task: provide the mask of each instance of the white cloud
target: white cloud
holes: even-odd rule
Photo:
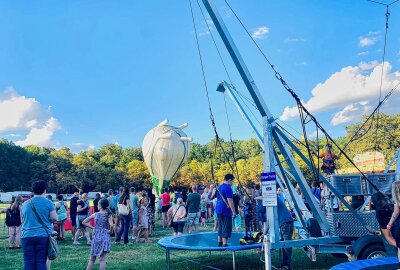
[[[256,39],[261,39],[266,37],[269,32],[269,28],[265,26],[260,26],[262,27],[259,27],[252,32],[252,37]]]
[[[303,61],[295,64],[295,65],[299,66],[303,66],[308,64],[307,61]]]
[[[334,115],[334,122],[332,118],[332,124],[342,122],[343,124],[344,119],[349,119],[349,113],[357,109],[357,118],[361,117],[363,111],[361,107],[370,106],[367,104],[377,104],[378,100],[382,65],[375,61],[369,62],[362,62],[357,66],[348,66],[333,74],[324,82],[319,84],[312,89],[312,97],[307,101],[303,103],[308,110],[312,113],[331,111],[338,108],[340,111]],[[385,62],[383,75],[382,90],[382,97],[400,82],[400,71],[392,71],[392,64]],[[289,107],[287,106],[280,117],[281,120],[285,121],[298,116],[298,112],[297,107]],[[396,104],[395,99],[400,96],[396,91],[383,108],[387,111],[391,111],[395,110],[399,111],[398,107],[398,103]],[[357,119],[353,117],[351,121]],[[368,102],[362,104],[359,102]],[[354,107],[346,107],[352,105]]]
[[[200,30],[199,28],[198,35],[200,37],[210,35],[210,31],[212,31],[214,27],[214,24],[211,18],[210,18],[208,14],[205,23],[204,21],[204,25]]]
[[[303,38],[286,38],[285,40],[284,38],[284,43],[288,43],[301,42],[305,42],[305,39]]]
[[[365,36],[360,36],[359,39],[359,46],[362,47],[366,47],[374,45],[379,39],[380,37],[380,31],[376,31],[374,32],[370,32]]]
[[[22,146],[32,144],[46,146],[51,144],[51,138],[55,131],[61,128],[57,120],[51,114],[50,110],[43,108],[39,102],[34,98],[29,98],[18,94],[14,88],[10,87],[0,93],[0,132],[13,131],[28,131],[27,137],[14,143]],[[17,137],[10,134],[9,137]]]
[[[345,106],[343,110],[339,112],[335,113],[330,123],[334,126],[341,124],[350,122],[357,119],[362,115],[369,113],[373,107],[369,106],[369,101],[362,101],[364,102],[359,102],[355,103]]]
[[[365,51],[358,53],[357,56],[364,56],[369,54],[369,51]]]
[[[377,40],[376,38],[362,37],[360,37],[359,40],[359,45],[360,47],[364,47],[371,46],[375,44]]]
[[[50,117],[46,122],[45,125],[38,127],[33,127],[27,135],[25,139],[24,140],[16,141],[15,144],[18,145],[23,146],[32,145],[47,146],[51,144],[51,140],[54,133],[55,132],[61,128],[61,127],[58,121],[54,117]]]
[[[374,60],[376,61],[365,62],[363,61],[359,63],[358,67],[363,71],[371,70],[372,69],[379,65],[378,61]]]
[[[9,137],[19,137],[22,135],[18,134],[12,133],[7,135]]]
[[[95,148],[95,146],[91,144],[88,144],[80,142],[74,142],[73,144],[72,142],[70,149],[72,153],[78,153],[82,151],[87,151],[96,149]]]

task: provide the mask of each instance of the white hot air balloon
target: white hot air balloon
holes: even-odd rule
[[[163,188],[168,187],[170,181],[182,165],[189,154],[190,150],[190,143],[193,139],[189,137],[181,130],[188,126],[187,122],[178,127],[175,127],[168,125],[168,120],[165,120],[147,133],[143,141],[142,150],[145,162],[151,174],[153,182],[153,186],[157,194],[160,195]]]

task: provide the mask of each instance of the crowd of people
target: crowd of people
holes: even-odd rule
[[[106,194],[96,195],[91,209],[88,194],[76,191],[70,201],[69,206],[62,196],[58,196],[58,200],[54,205],[52,198],[44,196],[47,187],[44,181],[36,181],[32,187],[34,196],[24,203],[22,196],[17,196],[9,207],[0,211],[6,214],[6,224],[9,229],[9,249],[23,249],[25,269],[50,269],[50,261],[47,257],[48,238],[54,236],[60,241],[65,240],[65,222],[71,220],[73,245],[80,245],[80,239],[84,237],[87,244],[91,246],[87,269],[92,269],[98,257],[101,269],[106,269],[107,255],[111,249],[111,238],[115,237],[114,244],[132,245],[132,243],[151,243],[150,237],[155,225],[155,213],[161,221],[162,229],[172,228],[172,235],[178,235],[184,233],[198,232],[201,226],[206,228],[208,223],[213,223],[212,229],[217,232],[216,246],[227,247],[233,231],[242,231],[242,218],[246,233],[259,231],[263,232],[267,221],[266,209],[262,204],[262,196],[259,184],[243,188],[239,191],[232,174],[226,174],[223,183],[217,187],[213,184],[202,186],[195,184],[188,189],[178,188],[164,189],[162,194],[157,198],[150,189],[137,191],[134,187],[129,188],[121,187],[116,194],[111,190]],[[379,192],[371,198],[383,235],[389,244],[397,248],[400,260],[400,226],[397,220],[400,213],[400,180],[393,183],[392,193],[393,205],[385,195]],[[282,240],[292,240],[294,215],[289,211],[282,192],[278,189],[277,206],[279,229]],[[336,200],[325,186],[314,182],[309,188],[322,209],[333,211],[340,211],[340,203]],[[290,269],[292,248],[284,248],[281,269]]]
[[[112,190],[105,194],[96,194],[92,208],[90,204],[88,194],[81,191],[75,191],[68,204],[61,195],[57,196],[58,201],[54,204],[51,196],[45,196],[47,187],[44,181],[36,181],[32,187],[34,196],[24,203],[22,197],[17,196],[12,204],[2,211],[6,213],[6,223],[9,229],[9,249],[23,248],[25,269],[50,269],[51,261],[47,258],[48,236],[54,236],[60,241],[65,240],[66,236],[65,228],[67,220],[72,224],[72,245],[80,245],[82,238],[86,240],[86,244],[91,246],[87,269],[92,269],[97,257],[100,263],[100,269],[105,269],[107,255],[110,251],[112,236],[116,245],[123,244],[129,246],[133,243],[151,243],[150,237],[155,225],[155,213],[161,219],[162,229],[172,228],[174,235],[185,233],[199,232],[201,226],[207,230],[210,223],[213,230],[218,232],[218,246],[227,246],[232,230],[240,231],[243,217],[247,232],[261,230],[266,218],[265,207],[263,207],[260,199],[261,193],[259,185],[246,187],[245,195],[239,193],[232,174],[227,174],[222,184],[218,188],[213,184],[202,186],[195,184],[188,189],[179,187],[167,189],[157,198],[150,189],[137,191],[134,187],[129,188],[121,187],[116,193]]]

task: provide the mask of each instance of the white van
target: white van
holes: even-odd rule
[[[13,196],[11,194],[5,193],[0,192],[0,203],[11,203],[13,198]]]
[[[94,199],[96,194],[100,194],[100,197],[102,193],[100,192],[88,192],[88,195],[89,199]]]

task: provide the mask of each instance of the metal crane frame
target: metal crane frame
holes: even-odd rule
[[[225,82],[219,84],[218,91],[222,92],[227,91],[229,95],[244,118],[250,126],[258,141],[263,150],[263,164],[264,172],[276,172],[281,181],[277,181],[283,187],[282,182],[287,186],[290,196],[290,200],[301,223],[304,227],[307,221],[302,217],[303,211],[307,217],[307,211],[304,211],[304,203],[296,194],[296,192],[290,182],[283,167],[278,158],[278,152],[283,155],[290,172],[295,180],[299,185],[304,195],[305,200],[310,206],[312,215],[317,221],[323,233],[323,237],[311,237],[306,234],[304,239],[288,241],[280,241],[278,219],[277,207],[267,207],[267,213],[269,225],[269,236],[264,238],[265,261],[266,269],[271,269],[271,248],[275,248],[317,245],[337,243],[344,241],[339,237],[330,235],[329,225],[325,215],[315,200],[306,180],[294,158],[291,149],[311,168],[311,163],[276,124],[274,118],[270,112],[259,90],[236,46],[215,5],[212,0],[202,0],[204,5],[235,65],[263,120],[263,127],[262,132],[259,132],[250,119],[232,90],[232,86]],[[347,203],[336,189],[319,173],[319,177],[337,197],[351,212],[357,220],[367,227],[367,224],[361,216]],[[273,146],[276,145],[277,149]]]

